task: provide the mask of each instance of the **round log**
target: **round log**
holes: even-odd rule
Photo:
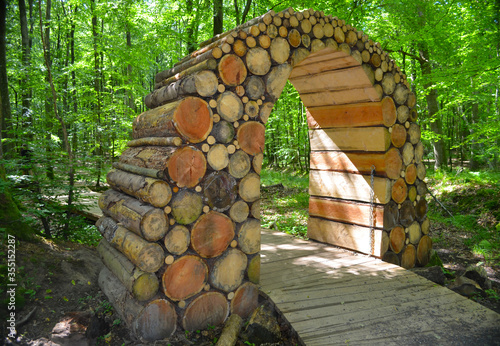
[[[177,323],[177,315],[174,307],[171,303],[164,299],[155,299],[147,305],[144,308],[137,316],[132,327],[134,334],[138,336],[143,340],[152,342],[170,337],[175,332]]]
[[[405,171],[405,179],[407,183],[411,185],[412,184],[416,181],[417,175],[417,169],[415,165],[413,164],[409,164],[411,165],[408,165]]]
[[[263,161],[263,153],[258,153],[260,154],[255,155],[252,162],[252,166],[254,170],[257,174],[260,174]]]
[[[227,54],[222,57],[218,65],[218,69],[220,77],[224,83],[228,86],[234,86],[242,84],[246,78],[247,74],[247,70],[243,61],[237,56],[233,54]],[[235,49],[235,53],[241,56],[243,56],[246,52],[246,45],[241,40],[237,40],[233,46],[233,50],[235,48],[236,42],[240,42],[244,47],[244,51],[242,55],[240,55]]]
[[[312,25],[310,21],[306,20],[302,20],[300,23],[300,28],[302,33],[307,34],[312,31]]]
[[[261,47],[265,49],[269,48],[269,47],[271,43],[271,38],[267,35],[260,35],[258,39],[260,47]]]
[[[252,216],[253,217],[260,220],[260,199],[256,201],[252,204],[250,211]]]
[[[231,156],[228,169],[230,174],[234,177],[239,179],[247,175],[251,168],[251,162],[250,158],[247,153],[242,150],[238,150],[233,154]]]
[[[390,235],[390,247],[393,252],[397,254],[401,252],[405,245],[406,236],[405,231],[402,226],[396,226],[391,230]]]
[[[191,297],[199,293],[204,287],[208,278],[208,269],[204,261],[199,257],[192,255],[188,255],[180,258],[167,267],[162,277],[163,290],[165,295],[170,299],[174,301],[181,301]]]
[[[290,54],[290,46],[287,40],[281,37],[279,37],[274,39],[271,43],[270,50],[271,57],[276,63],[281,64],[285,63],[288,59]]]
[[[165,255],[163,250],[159,244],[149,242],[140,237],[121,226],[118,226],[115,232],[113,239],[111,239],[110,244],[117,249],[123,254],[135,265],[141,270],[145,272],[153,273],[159,270],[163,263]]]
[[[172,191],[169,185],[164,181],[139,175],[133,174],[119,170],[112,170],[108,172],[106,179],[109,185],[113,188],[135,197],[144,202],[152,205],[161,208],[168,204],[172,196]]]
[[[402,124],[406,124],[404,123],[408,120],[410,112],[409,111],[408,107],[406,105],[402,105],[397,108],[397,114],[398,122]]]
[[[255,219],[249,219],[242,225],[238,233],[238,242],[239,246],[244,253],[249,254],[253,254],[257,253],[260,249],[261,229],[261,225],[259,220]]]
[[[155,208],[148,204],[143,203],[136,199],[114,190],[108,190],[100,196],[98,203],[103,213],[111,217],[118,222],[121,222],[125,227],[147,240],[152,241],[156,241],[162,238],[166,233],[168,221],[162,209]]]
[[[267,122],[272,110],[274,103],[270,102],[265,102],[260,108],[259,116],[261,121],[265,124]]]
[[[222,213],[211,211],[208,214],[202,215],[194,225],[191,232],[191,245],[196,252],[201,256],[205,258],[210,258],[217,257],[225,251],[233,239],[235,234],[234,229],[234,225],[231,219]]]
[[[252,74],[262,76],[268,73],[270,69],[271,65],[271,59],[268,53],[265,49],[258,47],[249,50],[246,56],[246,61],[248,69]]]
[[[245,41],[238,39],[233,43],[233,50],[237,56],[242,57],[246,54],[248,48]]]
[[[186,252],[190,244],[190,232],[185,226],[177,225],[169,231],[166,235],[164,240],[164,244],[168,252],[175,255],[181,255]]]
[[[398,255],[391,251],[387,251],[382,258],[383,261],[394,264],[398,266],[400,266],[400,261]]]
[[[299,47],[301,43],[301,36],[300,32],[296,29],[293,29],[289,31],[288,36],[288,41],[291,46],[295,48]]]
[[[375,53],[371,55],[370,62],[375,68],[376,68],[380,66],[381,64],[381,58],[379,54]]]
[[[418,245],[422,235],[421,228],[420,224],[416,221],[415,221],[405,230],[408,234],[409,241],[411,244]]]
[[[429,261],[430,257],[430,253],[432,249],[432,241],[430,237],[426,235],[424,235],[420,240],[417,249],[417,257],[418,263],[422,266],[426,266]]]
[[[415,158],[415,162],[418,164],[422,163],[422,161],[424,154],[424,147],[422,142],[420,140],[415,147],[415,154],[414,152]]]
[[[416,262],[416,251],[414,245],[410,244],[409,243],[405,249],[402,254],[401,259],[401,266],[406,269],[410,269],[414,267]]]
[[[391,141],[393,145],[397,148],[401,148],[406,142],[407,133],[405,128],[404,126],[399,124],[395,124],[392,128],[391,137]]]
[[[429,233],[430,229],[430,222],[429,218],[426,218],[422,221],[421,225],[421,229],[423,234],[426,235]]]
[[[244,201],[249,202],[254,202],[260,198],[260,176],[254,173],[250,173],[240,181],[239,188],[239,194]]]
[[[133,124],[133,139],[145,137],[166,137],[180,135],[193,143],[198,143],[206,139],[212,128],[212,112],[206,101],[200,98],[194,97],[186,97],[180,101],[172,103],[144,112],[137,117]]]
[[[244,222],[248,217],[250,209],[249,208],[248,204],[243,201],[239,200],[232,205],[230,209],[229,214],[232,220],[236,222]]]
[[[392,73],[385,73],[383,79],[381,83],[385,94],[388,95],[392,95],[393,91],[394,93],[396,83],[395,82],[394,77]]]
[[[340,44],[341,43],[345,42],[345,35],[341,27],[335,27],[334,32],[334,38],[336,42]]]
[[[239,287],[236,291],[234,297],[231,302],[230,306],[231,310],[231,314],[236,314],[245,319],[245,318],[249,317],[252,313],[258,306],[259,288],[255,285],[251,283],[247,282]]]
[[[403,147],[402,150],[402,154],[403,162],[405,166],[409,165],[413,161],[414,157],[414,148],[412,144],[408,142],[406,142]]]
[[[240,146],[243,151],[250,155],[256,155],[263,152],[265,145],[265,126],[259,122],[253,121],[249,121],[238,127],[237,133],[237,139]]]
[[[391,200],[386,204],[384,206],[383,227],[385,230],[389,230],[399,224],[399,212],[398,205],[395,201]]]
[[[408,191],[408,197],[413,203],[416,199],[417,195],[417,190],[415,186],[411,186]]]
[[[395,89],[394,94],[393,96],[395,101],[400,105],[404,105],[405,104],[408,97],[409,90],[403,85],[402,84],[398,84]]]
[[[211,133],[211,135],[218,141],[216,142],[227,144],[231,142],[233,140],[235,132],[234,127],[230,122],[223,120],[222,120],[215,124]]]
[[[210,274],[210,282],[213,287],[228,292],[233,291],[241,285],[247,265],[247,257],[244,253],[237,249],[231,248],[218,258],[214,264]]]
[[[260,254],[258,254],[252,258],[249,262],[247,270],[247,274],[249,281],[258,284],[260,280],[260,267],[261,263],[260,258]]]
[[[238,194],[237,189],[237,183],[235,179],[225,171],[212,172],[205,180],[203,184],[203,194],[205,203],[214,210],[222,212],[228,210],[232,205],[236,199]]]
[[[192,192],[188,190],[182,190],[174,195],[170,204],[171,208],[171,214],[177,223],[184,225],[189,224],[193,222],[201,215],[203,206],[202,199],[200,195],[196,193]]]
[[[260,77],[253,75],[249,77],[248,77],[245,83],[245,92],[246,96],[253,100],[257,100],[261,98],[264,94],[265,90],[265,86],[264,82],[261,77]]]
[[[409,200],[407,200],[402,203],[400,211],[400,222],[404,227],[408,227],[412,224],[415,219],[415,209],[413,204],[414,203]]]
[[[216,171],[219,171],[225,168],[229,163],[229,156],[227,148],[224,144],[216,144],[210,148],[207,154],[207,161],[211,168]]]
[[[162,178],[167,175],[168,158],[172,156],[178,149],[177,147],[142,146],[144,147],[137,147],[127,148],[120,157],[120,164],[135,167],[151,170],[156,170],[160,172]],[[140,173],[138,169],[136,174]]]
[[[194,147],[184,147],[179,149],[172,155],[168,161],[168,172],[169,176],[180,188],[185,187],[191,188],[197,185],[201,180],[205,174],[206,170],[206,160],[203,152]]]
[[[187,307],[182,318],[182,325],[184,329],[188,331],[205,330],[209,327],[213,326],[217,326],[223,323],[226,319],[229,313],[229,305],[224,295],[218,292],[209,292],[201,295],[194,299]]]
[[[251,118],[256,118],[259,114],[259,106],[257,102],[252,100],[245,104],[245,114],[246,114]]]
[[[232,123],[239,120],[243,115],[244,108],[241,99],[237,95],[230,91],[227,91],[222,93],[219,97],[217,101],[217,110],[219,115],[225,120]]]
[[[278,30],[277,26],[274,24],[269,24],[267,28],[267,35],[271,38],[273,39],[277,37],[279,33]]]
[[[304,33],[301,37],[302,45],[307,48],[309,48],[311,44],[311,39],[309,35],[305,34]]]
[[[390,97],[384,97],[381,102],[383,117],[383,122],[386,127],[389,127],[395,124],[397,116],[396,109],[396,107],[392,98]]]
[[[421,198],[417,203],[415,212],[417,220],[422,222],[425,218],[428,210],[428,207],[427,202],[425,198]]]
[[[402,168],[402,164],[403,164],[401,155],[398,149],[394,148],[392,148],[386,153],[385,158],[385,163],[386,167],[385,168],[387,177],[391,179],[398,179],[399,176]]]
[[[393,200],[397,203],[400,204],[404,202],[407,196],[407,185],[404,179],[403,178],[399,178],[399,179],[395,181],[392,187],[391,195]]]
[[[420,142],[421,132],[420,127],[419,125],[415,123],[411,123],[409,128],[408,131],[409,139],[410,143],[414,144],[414,145],[419,143]]]
[[[284,88],[290,74],[293,68],[288,64],[282,64],[273,68],[270,72],[265,79],[266,83],[266,90],[270,96],[276,99],[280,96],[282,91]]]

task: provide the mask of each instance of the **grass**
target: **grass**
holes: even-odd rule
[[[263,227],[276,229],[300,238],[307,238],[307,233],[308,205],[309,201],[308,186],[309,183],[308,176],[299,175],[269,170],[262,170],[261,174],[262,192],[261,212],[262,224]]]

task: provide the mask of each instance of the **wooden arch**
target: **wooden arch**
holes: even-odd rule
[[[259,219],[260,175],[265,138],[265,124],[288,79],[293,83],[306,107],[311,145],[310,204],[309,237],[382,258],[407,268],[427,263],[431,246],[425,194],[423,151],[415,106],[416,100],[403,73],[377,43],[341,20],[314,10],[296,12],[291,8],[279,13],[271,12],[201,44],[201,48],[183,59],[172,68],[157,74],[155,90],[144,99],[149,110],[139,115],[133,125],[133,138],[107,178],[112,189],[102,194],[99,204],[105,215],[96,223],[104,238],[99,248],[107,268],[100,275],[100,285],[136,335],[148,341],[169,336],[178,325],[187,330],[200,329],[223,322],[231,312],[245,317],[256,307],[260,265],[260,223]]]

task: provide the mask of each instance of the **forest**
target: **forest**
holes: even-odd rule
[[[0,234],[4,240],[11,233],[19,240],[48,239],[95,246],[101,236],[86,217],[87,191],[99,192],[107,189],[106,174],[117,160],[131,138],[132,122],[145,108],[144,97],[154,90],[156,75],[198,48],[199,43],[272,10],[277,12],[292,6],[296,11],[313,8],[338,17],[365,33],[393,58],[406,75],[417,98],[418,121],[426,154],[427,182],[431,194],[429,212],[436,229],[433,240],[439,247],[458,246],[496,270],[493,275],[499,278],[500,252],[500,0],[338,0],[302,1],[222,0],[163,0],[143,1],[121,0],[0,0]],[[307,212],[307,185],[310,149],[305,107],[293,86],[288,82],[267,123],[261,193],[266,194],[262,224],[305,238]],[[490,291],[490,298],[500,299],[496,292]],[[285,191],[273,190],[280,183]],[[463,236],[459,246],[456,239]]]

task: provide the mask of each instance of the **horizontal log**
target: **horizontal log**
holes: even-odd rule
[[[108,184],[113,188],[135,197],[144,202],[160,208],[165,207],[171,199],[172,191],[169,185],[164,181],[140,175],[132,174],[119,170],[110,170],[106,177]]]
[[[114,190],[108,190],[101,195],[98,202],[99,206],[105,215],[111,216],[115,220],[121,223],[127,228],[148,241],[156,241],[164,237],[167,229],[168,221],[162,209],[155,208],[134,198]]]
[[[322,171],[310,170],[310,176],[309,193],[313,196],[331,197],[336,198],[366,202],[371,202],[371,191],[370,176],[328,171]],[[391,198],[391,181],[386,178],[374,177],[374,183],[375,203],[384,204],[388,203]]]
[[[210,282],[213,287],[228,292],[233,291],[239,287],[243,281],[248,261],[247,256],[241,251],[235,248],[231,248],[219,257],[217,259],[214,263],[210,273]]]
[[[180,135],[192,143],[197,143],[206,139],[212,129],[213,117],[211,109],[205,101],[200,98],[194,97],[188,97],[178,101],[141,113],[134,121],[133,126],[133,138],[136,139],[144,137],[167,137]]]
[[[182,317],[182,325],[184,329],[190,331],[203,330],[210,326],[217,326],[223,323],[226,319],[229,313],[229,304],[226,298],[222,293],[216,292],[207,292],[196,297],[187,307]]]
[[[384,125],[388,127],[395,123],[396,115],[396,109],[394,103],[391,98],[387,97],[380,102],[375,102],[341,105],[337,105],[318,107],[311,107],[307,109],[307,118],[309,128],[356,127],[375,126]]]
[[[172,304],[164,299],[156,299],[146,304],[137,301],[111,272],[108,268],[104,267],[99,274],[98,284],[121,318],[135,337],[145,341],[154,341],[170,337],[175,332],[177,324],[177,315]]]
[[[391,142],[391,137],[389,131],[383,127],[365,127],[361,128],[322,129],[309,130],[310,144],[312,150],[331,150],[354,151],[379,152],[385,152],[389,149]]]
[[[169,299],[176,301],[181,301],[189,298],[199,293],[204,287],[208,278],[208,268],[203,260],[199,257],[192,255],[189,255],[181,257],[167,267],[162,277],[163,292]]]
[[[163,170],[142,167],[125,163],[121,162],[114,162],[112,166],[116,169],[120,169],[120,170],[139,175],[142,175],[148,177],[155,178],[164,179],[165,175],[163,171]]]
[[[298,89],[301,99],[306,107],[324,106],[342,104],[349,104],[363,102],[369,102],[380,101],[380,97],[375,88],[370,86],[371,87],[365,87],[350,89],[336,90],[326,90],[310,93],[303,93]]]
[[[144,146],[180,146],[182,143],[182,139],[179,137],[144,137],[127,142],[127,146],[129,147]]]
[[[227,215],[218,212],[212,211],[200,217],[193,226],[191,233],[191,246],[202,258],[211,258],[219,256],[225,251],[233,239],[235,234],[234,223]]]
[[[362,203],[336,199],[323,198],[311,196],[309,202],[309,215],[326,219],[347,223],[356,224],[361,226],[370,227],[370,215],[372,211],[370,203]],[[374,211],[373,226],[379,228],[384,228],[384,206],[376,204],[373,210]]]
[[[372,254],[371,243],[371,228],[337,222],[314,217],[310,217],[308,223],[308,238],[349,249],[363,253],[372,255],[381,258],[387,250],[388,242],[387,233],[379,229],[374,229],[374,250]]]
[[[310,168],[314,170],[329,170],[363,174],[371,174],[372,165],[375,169],[375,175],[380,176],[385,176],[392,179],[398,179],[402,166],[402,159],[398,149],[393,148],[385,153],[366,153],[331,151],[312,151],[310,155]]]
[[[139,269],[122,254],[111,246],[105,239],[102,238],[97,248],[99,254],[104,263],[113,273],[134,297],[139,301],[145,301],[154,297],[158,291],[159,285],[158,279],[154,273],[145,272]]]

